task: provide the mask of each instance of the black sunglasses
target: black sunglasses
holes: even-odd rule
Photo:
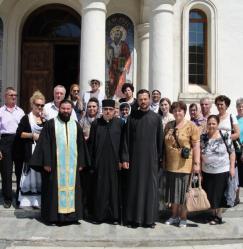
[[[34,104],[36,107],[40,107],[43,108],[44,106],[44,104],[38,104],[34,103]]]

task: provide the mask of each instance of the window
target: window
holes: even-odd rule
[[[189,84],[207,85],[207,17],[203,11],[196,9],[192,9],[189,14]]]

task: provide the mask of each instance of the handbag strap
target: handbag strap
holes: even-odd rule
[[[230,155],[231,154],[228,146],[226,142],[226,140],[221,130],[219,130],[219,132],[221,136],[221,138],[222,138],[227,150],[228,154]]]
[[[190,177],[189,188],[190,189],[194,188],[193,187],[192,180],[195,175],[195,173],[191,173]],[[201,182],[202,180],[201,175],[202,174],[198,173],[198,186],[201,190],[202,187]]]
[[[232,135],[234,133],[233,120],[231,113],[230,116],[231,129]]]
[[[178,148],[181,148],[180,144],[176,135],[176,129],[177,131],[176,126],[176,122],[174,122],[173,133],[172,134],[176,142]]]

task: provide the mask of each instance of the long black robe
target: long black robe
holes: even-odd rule
[[[139,110],[129,116],[125,130],[122,153],[122,162],[129,162],[129,168],[127,176],[126,205],[125,213],[127,222],[136,223],[140,225],[151,225],[157,220],[158,204],[158,175],[159,163],[162,157],[163,132],[162,127],[162,123],[160,117],[151,110],[144,112]]]
[[[62,214],[58,213],[58,189],[57,168],[56,147],[55,128],[54,119],[50,119],[52,120],[47,121],[42,130],[38,141],[32,157],[30,163],[31,167],[37,170],[42,172],[41,211],[41,216],[44,221],[49,223],[66,222],[71,222],[80,220],[83,216],[81,190],[80,176],[78,168],[86,166],[88,161],[87,149],[84,147],[86,146],[83,135],[82,129],[76,121],[77,127],[77,153],[78,151],[77,162],[75,196],[75,212],[67,214]],[[44,170],[43,166],[51,166],[51,172],[49,173]]]
[[[89,150],[91,157],[92,162],[91,163],[92,167],[94,170],[94,205],[93,211],[94,219],[101,222],[109,220],[110,221],[114,221],[118,220],[119,216],[119,206],[118,183],[118,168],[120,160],[120,142],[122,126],[121,121],[115,117],[111,121],[107,122],[102,118],[99,118],[92,123],[88,143]]]

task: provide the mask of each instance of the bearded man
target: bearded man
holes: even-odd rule
[[[91,126],[90,136],[88,142],[89,150],[92,160],[92,167],[94,171],[94,203],[93,213],[94,215],[94,223],[109,222],[117,224],[119,217],[118,173],[120,164],[120,141],[122,129],[122,125],[121,120],[115,117],[115,101],[110,99],[102,100],[102,117],[95,120]]]
[[[123,163],[123,168],[127,170],[126,202],[125,219],[129,226],[135,227],[140,226],[154,228],[157,217],[158,205],[158,172],[160,164],[162,160],[162,150],[163,136],[162,123],[160,118],[157,114],[150,110],[150,93],[145,89],[140,89],[137,94],[139,109],[131,114],[128,118],[126,124],[123,145],[121,158]]]
[[[35,169],[39,169],[42,173],[42,187],[41,210],[41,216],[44,222],[49,223],[54,223],[59,225],[71,223],[77,223],[82,217],[82,203],[81,196],[80,171],[85,167],[87,159],[86,150],[82,129],[78,123],[74,119],[70,118],[74,106],[70,100],[62,100],[60,104],[58,116],[46,122],[46,123],[42,131],[32,158],[30,164]]]

